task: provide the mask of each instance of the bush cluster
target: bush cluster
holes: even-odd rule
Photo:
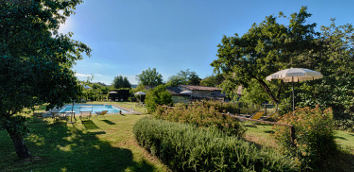
[[[354,132],[354,117],[352,118],[346,119],[336,120],[334,121],[335,129],[351,132]]]
[[[266,149],[257,149],[255,145],[249,143],[236,137],[231,137],[226,135],[222,132],[214,128],[197,128],[192,125],[170,122],[162,120],[158,120],[149,118],[143,118],[136,123],[133,130],[138,143],[160,159],[174,171],[298,171],[295,167],[293,159],[285,157],[273,151]]]
[[[201,102],[197,102],[192,105],[186,106],[180,105],[182,106],[177,106],[173,108],[168,108],[163,106],[159,106],[153,115],[157,119],[163,119],[168,121],[177,122],[182,122],[192,124],[198,127],[213,127],[218,129],[224,132],[229,135],[241,136],[245,133],[246,129],[240,123],[240,122],[227,115],[223,115],[220,111],[224,111],[221,106],[213,107],[218,104],[212,104],[211,102],[205,103]]]
[[[208,108],[212,107],[216,109],[217,111],[225,113],[229,112],[230,113],[236,114],[240,112],[241,104],[239,103],[231,103],[215,101],[205,101],[201,102],[196,102],[197,105],[203,104],[202,105]]]
[[[147,109],[149,113],[154,112],[159,105],[173,105],[172,95],[171,94],[166,88],[164,85],[159,85],[151,90],[146,94],[146,98],[145,101]]]
[[[328,158],[336,152],[337,148],[334,138],[333,121],[333,113],[331,109],[327,109],[323,111],[318,107],[311,109],[308,107],[304,108],[300,108],[295,111],[295,115],[291,112],[282,116],[278,122],[293,125],[295,128],[296,137],[295,142],[296,146],[292,146],[290,142],[290,133],[288,127],[275,126],[275,131],[274,136],[278,143],[284,153],[289,154],[295,157],[300,161],[302,169],[307,170],[315,170],[319,167],[324,165],[328,162]]]

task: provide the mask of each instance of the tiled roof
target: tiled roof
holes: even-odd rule
[[[186,89],[194,91],[219,91],[223,90],[221,88],[213,87],[202,86],[188,85],[179,85],[178,87],[182,89]]]
[[[182,91],[177,87],[166,87],[167,90],[173,95],[180,95],[178,94]]]

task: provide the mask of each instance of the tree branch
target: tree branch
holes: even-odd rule
[[[261,85],[270,97],[274,103],[275,102],[277,104],[279,103],[279,99],[276,98],[271,91],[268,86],[262,79],[256,78],[255,78]]]

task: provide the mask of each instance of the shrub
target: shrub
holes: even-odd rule
[[[215,108],[212,104],[197,102],[193,105],[187,106],[177,106],[174,108],[168,108],[159,106],[156,111],[153,115],[156,119],[163,119],[168,121],[177,122],[182,122],[192,124],[198,127],[213,127],[218,129],[224,132],[229,135],[242,136],[246,130],[240,123],[239,121],[234,119],[230,116],[221,114],[220,111],[221,107]]]
[[[172,97],[171,93],[167,91],[165,86],[161,85],[160,85],[150,90],[146,95],[146,99],[145,101],[147,106],[147,110],[150,112],[154,112],[155,111],[157,106],[160,105],[171,105],[173,104]]]
[[[258,111],[259,109],[260,108],[247,103],[241,102],[233,102],[227,103],[229,102],[210,101],[204,101],[203,104],[204,105],[208,107],[213,107],[220,112],[226,113],[227,112],[235,114],[252,114]]]
[[[336,120],[334,121],[335,129],[351,132],[354,132],[354,116],[353,118],[345,119]]]
[[[221,112],[225,113],[229,112],[235,114],[239,113],[240,111],[240,104],[238,103],[231,103],[215,101],[206,101],[202,102],[196,102],[203,105],[208,108],[213,107],[218,111]]]
[[[296,171],[293,159],[285,157],[273,151],[266,149],[257,149],[256,146],[238,138],[226,136],[225,134],[213,128],[200,128],[190,125],[146,118],[143,118],[136,123],[133,130],[138,143],[160,159],[174,171]]]
[[[331,109],[327,109],[323,111],[318,107],[311,109],[309,107],[303,108],[295,110],[295,116],[291,112],[282,116],[278,122],[281,123],[292,124],[295,128],[296,137],[295,141],[296,147],[292,146],[290,142],[290,134],[288,128],[283,127],[279,126],[275,126],[275,131],[274,135],[277,142],[283,152],[291,155],[298,158],[300,160],[301,166],[304,170],[314,170],[323,165],[326,165],[328,158],[336,152],[337,148],[334,140],[333,125],[333,113]]]

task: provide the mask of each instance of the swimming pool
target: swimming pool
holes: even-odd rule
[[[71,111],[73,109],[74,112],[75,110],[75,114],[79,114],[81,110],[82,111],[92,111],[90,112],[94,113],[98,111],[108,110],[107,114],[108,113],[119,113],[120,109],[122,112],[122,113],[126,113],[127,112],[123,110],[115,107],[111,105],[95,104],[75,104],[73,108],[72,105],[65,105],[59,112],[59,113],[63,113],[67,111]]]

